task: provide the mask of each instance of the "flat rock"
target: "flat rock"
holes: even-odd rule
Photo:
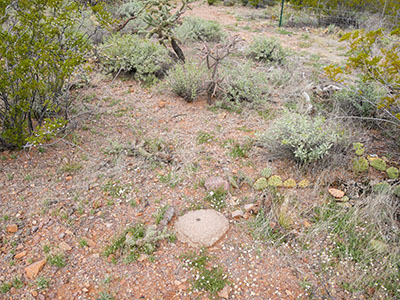
[[[212,209],[203,209],[201,210],[191,211],[180,217],[178,219],[175,224],[175,230],[177,234],[177,238],[182,242],[187,243],[191,246],[196,248],[209,247],[213,245],[225,234],[229,227],[229,223],[226,217],[220,213]]]
[[[243,211],[239,209],[240,210],[236,210],[231,213],[233,214],[231,214],[233,219],[239,219],[243,217],[244,216],[244,212]]]
[[[344,197],[345,193],[343,191],[333,188],[329,188],[328,190],[329,194],[335,198],[340,199],[340,198]]]
[[[226,285],[223,289],[218,292],[218,296],[221,298],[225,299],[229,299],[229,295],[232,289],[229,285]]]
[[[20,259],[25,256],[26,256],[27,252],[26,251],[22,251],[22,252],[17,253],[14,258],[16,259]]]
[[[48,260],[44,259],[33,263],[25,268],[25,270],[27,278],[32,279],[34,279],[43,268],[47,261]]]
[[[9,224],[11,225],[7,225],[6,230],[9,233],[16,233],[18,231],[18,227],[17,224]]]
[[[59,248],[63,251],[69,251],[73,249],[65,242],[63,241],[59,243]]]
[[[210,177],[206,179],[204,184],[205,188],[209,191],[213,191],[221,189],[227,192],[229,191],[229,182],[221,177]]]

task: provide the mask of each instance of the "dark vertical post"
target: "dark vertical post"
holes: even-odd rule
[[[280,17],[279,22],[279,27],[283,26],[282,25],[282,21],[284,6],[284,1],[286,0],[282,0],[281,9]]]

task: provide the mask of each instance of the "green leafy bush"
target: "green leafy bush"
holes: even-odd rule
[[[322,117],[312,117],[292,112],[285,112],[285,114],[274,122],[268,131],[259,135],[259,140],[263,146],[280,156],[288,156],[303,164],[315,162],[326,157],[335,146],[339,146],[343,138],[335,127],[331,125]]]
[[[134,74],[135,79],[149,84],[153,83],[158,78],[162,77],[172,62],[168,54],[168,50],[159,44],[147,39],[132,35],[128,35],[114,34],[101,46],[101,61],[106,71],[114,73],[123,72]]]
[[[203,88],[203,84],[206,71],[204,66],[192,61],[188,61],[183,64],[177,64],[174,69],[170,71],[167,79],[167,83],[173,92],[178,96],[182,97],[188,102],[192,102],[196,100],[201,92]]]
[[[230,102],[237,104],[241,104],[245,103],[253,105],[258,103],[262,103],[266,101],[267,85],[267,80],[265,74],[261,72],[254,70],[250,64],[246,64],[231,68],[226,68],[225,73],[225,79],[223,96],[225,101]]]
[[[375,31],[366,32],[362,30],[346,33],[341,39],[341,41],[350,40],[350,47],[349,56],[346,62],[346,66],[343,68],[333,65],[326,66],[325,70],[330,77],[337,81],[344,81],[342,76],[354,73],[357,69],[362,75],[361,80],[366,83],[372,82],[380,86],[384,92],[377,106],[381,118],[392,124],[400,125],[400,58],[399,54],[400,48],[400,26],[391,32],[388,36],[382,28]]]
[[[218,22],[205,20],[199,18],[191,17],[186,17],[183,22],[181,26],[176,29],[176,35],[180,41],[184,42],[189,41],[197,41],[218,42],[222,40],[225,36],[222,30],[221,26]]]
[[[22,147],[26,145],[29,136],[40,135],[40,131],[48,133],[43,127],[46,120],[60,117],[60,110],[63,109],[63,117],[68,116],[67,110],[71,101],[66,96],[65,87],[76,68],[84,62],[84,57],[89,49],[87,42],[88,38],[84,33],[74,30],[81,19],[81,9],[78,3],[73,1],[53,0],[16,1],[5,0],[0,3],[0,123],[0,148]],[[54,134],[60,128],[55,126],[50,134]],[[53,123],[64,124],[65,120]]]
[[[334,103],[339,110],[343,113],[349,116],[354,116],[368,118],[372,118],[376,117],[377,111],[377,107],[380,101],[384,94],[373,84],[366,82],[359,82],[355,85],[353,85],[348,88],[338,91],[333,95],[333,99]]]
[[[256,61],[267,62],[265,63],[271,62],[276,63],[283,64],[288,54],[287,52],[275,38],[256,38],[250,45],[246,55]]]

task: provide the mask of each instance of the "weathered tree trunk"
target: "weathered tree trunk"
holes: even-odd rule
[[[185,58],[184,54],[182,50],[179,46],[175,39],[172,38],[171,41],[171,45],[178,58],[183,62],[185,62]]]

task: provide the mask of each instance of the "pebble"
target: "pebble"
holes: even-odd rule
[[[7,225],[6,230],[9,233],[16,233],[18,230],[18,225],[16,224],[9,224],[11,225]]]

